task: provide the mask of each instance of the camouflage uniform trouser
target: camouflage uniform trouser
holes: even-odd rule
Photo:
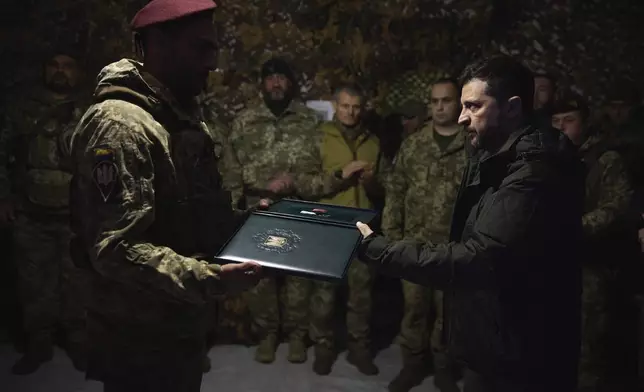
[[[58,326],[62,327],[69,343],[83,343],[85,339],[85,307],[82,299],[87,297],[85,275],[83,271],[75,267],[70,256],[70,246],[71,230],[65,216],[59,217],[35,217],[19,213],[14,224],[14,239],[16,268],[18,273],[18,286],[23,308],[25,331],[29,340],[50,339]]]
[[[606,268],[594,267],[584,267],[582,271],[583,284],[582,295],[582,322],[581,349],[579,365],[579,387],[594,387],[606,374],[607,364],[604,359],[607,353],[606,349],[609,312],[609,294],[610,272]]]
[[[349,343],[358,345],[362,347],[368,347],[370,340],[370,321],[372,306],[372,289],[375,277],[374,271],[365,264],[355,259],[351,264],[348,273],[348,297],[346,321]],[[334,333],[334,314],[337,285],[326,282],[315,282],[311,299],[311,314],[310,337],[318,345],[323,346],[331,350],[335,348]]]
[[[280,326],[280,308],[279,303],[283,301],[283,332],[296,339],[305,339],[308,329],[309,299],[312,281],[301,278],[288,276],[284,278],[283,295],[279,292],[276,278],[264,278],[252,289],[245,294],[252,322],[252,331],[262,338],[268,334],[277,334]]]
[[[404,312],[399,334],[397,340],[403,351],[405,363],[424,363],[427,359],[430,349],[438,353],[445,352],[442,344],[443,318],[443,292],[402,280],[404,303]],[[430,320],[432,312],[432,305],[434,308],[435,320],[430,334]]]

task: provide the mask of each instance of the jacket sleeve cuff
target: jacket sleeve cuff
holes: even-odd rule
[[[365,262],[371,264],[379,264],[382,255],[389,245],[389,241],[384,237],[375,233],[370,235],[362,241],[359,247],[358,253],[360,258]]]

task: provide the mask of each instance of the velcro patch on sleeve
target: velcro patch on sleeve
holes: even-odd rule
[[[113,149],[106,147],[96,147],[93,149],[94,161],[94,167],[92,173],[92,177],[95,184],[104,203],[107,202],[115,195],[117,188],[119,176],[119,172],[118,167],[115,162],[115,155]]]

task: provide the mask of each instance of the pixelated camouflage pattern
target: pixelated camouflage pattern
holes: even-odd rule
[[[434,138],[433,126],[430,121],[419,131],[411,135],[404,140],[394,162],[394,166],[388,177],[382,223],[383,234],[397,241],[404,238],[443,243],[448,241],[453,205],[456,198],[467,159],[464,146],[465,138],[464,132],[459,132],[443,152]],[[439,343],[442,330],[442,301],[436,299],[442,296],[431,288],[411,283],[403,280],[402,284],[405,306],[399,335],[397,341],[403,349],[404,359],[407,364],[419,363],[425,360],[431,343],[435,343],[434,350],[439,351],[443,348]],[[430,315],[434,304],[437,316],[433,333],[430,323]]]
[[[597,159],[590,158],[594,148],[599,148],[603,141],[600,137],[595,136],[589,138],[580,148],[582,158],[588,165],[586,188],[585,213],[582,218],[584,231],[589,241],[606,241],[603,235],[619,221],[629,209],[633,190],[624,162],[618,153],[612,150],[600,151]],[[601,259],[599,263],[595,262],[584,265],[582,271],[582,340],[579,367],[579,387],[597,387],[598,383],[606,376],[609,365],[607,356],[609,343],[607,336],[610,313],[611,286],[614,282],[615,261]],[[612,246],[609,242],[606,246]]]
[[[242,168],[244,191],[249,206],[258,201],[258,195],[265,191],[270,180],[282,173],[292,173],[297,175],[297,191],[302,197],[325,192],[333,181],[333,177],[325,176],[321,172],[318,144],[314,142],[318,135],[317,128],[319,120],[315,112],[297,101],[292,101],[284,113],[278,118],[270,111],[262,101],[256,101],[254,105],[243,111],[233,120],[230,141]]]
[[[445,77],[453,76],[441,71],[425,72],[414,71],[405,73],[393,81],[386,91],[383,108],[386,108],[385,111],[390,111],[399,108],[407,102],[413,100],[423,102],[429,106],[431,102],[431,88],[433,83],[438,80]]]
[[[371,292],[375,277],[375,271],[365,264],[355,260],[351,264],[347,273],[348,293],[346,321],[346,326],[348,335],[349,347],[359,347],[363,349],[370,349],[370,343],[372,300]],[[335,349],[336,340],[335,335],[336,326],[335,319],[336,297],[338,285],[327,282],[314,282],[311,298],[310,328],[309,334],[314,343],[331,350]]]
[[[229,139],[230,131],[229,127],[217,119],[206,117],[206,123],[214,141],[215,150],[215,154],[218,161],[218,168],[222,176],[223,186],[226,190],[230,192],[233,208],[237,208],[243,195],[243,183],[242,168],[238,161],[235,153]]]
[[[644,9],[630,6],[629,2],[538,0],[518,2],[493,2],[481,0],[450,0],[430,1],[408,0],[295,1],[257,0],[232,0],[218,4],[215,17],[220,25],[222,46],[218,72],[212,74],[209,90],[217,98],[215,105],[224,122],[228,122],[257,95],[257,71],[261,63],[274,54],[284,54],[302,74],[300,78],[301,92],[306,99],[328,98],[332,87],[340,81],[353,80],[363,84],[377,105],[395,78],[414,67],[422,70],[459,69],[474,58],[499,51],[522,57],[535,70],[549,70],[560,74],[562,85],[574,85],[599,102],[612,75],[632,75],[643,66],[636,57],[629,62],[619,61],[624,54],[641,52],[643,44],[640,39]],[[75,42],[88,61],[91,75],[116,58],[132,56],[133,48],[129,25],[131,18],[148,0],[117,1],[89,0],[81,2],[74,0],[40,3],[11,0],[12,16],[0,24],[0,54],[15,60],[1,65],[4,86],[19,86],[40,74],[40,56],[61,40]],[[611,35],[600,34],[604,31],[616,32]],[[603,56],[610,52],[616,56]]]
[[[452,209],[467,159],[464,150],[465,136],[463,132],[458,133],[443,154],[434,139],[432,122],[428,122],[422,129],[404,140],[396,157],[388,184],[382,227],[386,236],[393,239],[411,238],[439,243],[444,242],[448,238]]]
[[[207,269],[207,262],[198,260],[196,254],[208,254],[220,245],[217,240],[234,221],[229,198],[222,197],[221,179],[217,170],[213,141],[199,116],[200,112],[196,102],[192,111],[181,110],[169,91],[150,75],[143,72],[141,63],[123,59],[104,68],[98,78],[97,96],[107,93],[106,99],[91,106],[81,120],[72,138],[72,152],[74,164],[72,223],[75,234],[81,237],[93,269],[98,274],[93,283],[93,297],[88,307],[91,317],[92,333],[109,343],[93,355],[95,372],[142,366],[166,345],[171,348],[184,338],[197,343],[196,351],[203,345],[212,301],[226,290],[219,281],[216,264]],[[112,188],[98,188],[96,181],[97,158],[106,157],[110,165],[117,169]],[[135,105],[136,98],[152,96],[169,106],[160,122],[148,112],[145,99]],[[115,87],[120,89],[120,99],[110,99],[109,91]]]
[[[319,120],[315,112],[296,101],[291,102],[285,112],[278,118],[270,111],[262,101],[256,101],[254,105],[241,112],[233,122],[230,140],[242,169],[244,192],[248,205],[256,204],[270,180],[281,173],[294,173],[298,175],[298,193],[307,194],[318,192],[320,188],[324,188],[329,181],[322,171],[319,156],[319,144],[312,142],[316,137]],[[309,297],[311,282],[301,278],[285,277],[283,296],[280,295],[275,279],[271,278],[264,279],[246,295],[255,334],[262,336],[268,333],[277,333],[280,324],[279,313],[279,303],[284,302],[283,324],[285,332],[290,333],[292,337],[302,339],[307,333]]]
[[[58,328],[62,327],[68,342],[78,344],[85,343],[85,311],[84,304],[88,294],[88,278],[85,272],[75,267],[70,257],[69,248],[71,233],[67,219],[44,219],[28,214],[19,214],[13,224],[13,237],[15,249],[15,263],[18,274],[18,283],[23,314],[23,325],[29,339],[53,339]]]
[[[18,203],[18,208],[40,213],[50,213],[66,214],[69,201],[68,193],[71,176],[69,158],[69,146],[74,127],[82,115],[84,109],[78,97],[71,97],[64,99],[55,99],[50,91],[41,88],[12,104],[7,111],[3,127],[0,131],[0,199],[11,198]]]

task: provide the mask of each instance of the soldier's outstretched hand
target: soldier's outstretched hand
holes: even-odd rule
[[[228,293],[238,293],[249,289],[255,286],[261,278],[262,272],[262,267],[258,263],[252,262],[244,262],[237,264],[226,264],[221,266],[220,277],[221,281],[226,287]]]

